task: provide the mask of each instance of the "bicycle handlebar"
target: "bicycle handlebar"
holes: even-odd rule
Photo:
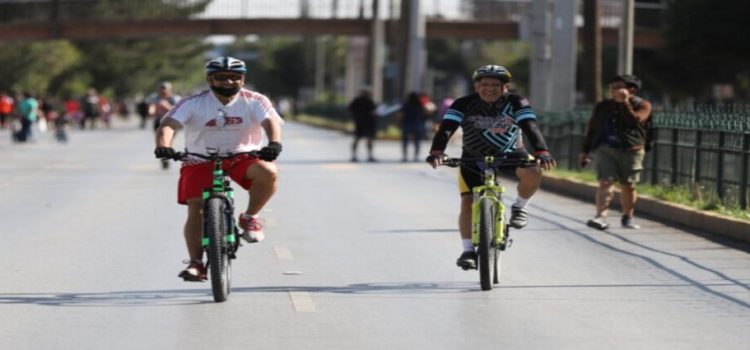
[[[536,158],[523,158],[504,156],[494,157],[493,163],[487,164],[485,163],[487,167],[494,168],[526,167],[538,166]],[[445,156],[441,165],[451,167],[458,167],[462,165],[462,163],[468,163],[485,162],[485,157],[461,158],[452,158]]]
[[[206,160],[212,161],[219,160],[225,160],[230,159],[236,156],[241,155],[259,156],[259,151],[255,150],[246,152],[228,153],[221,155],[217,153],[213,154],[204,154],[189,152],[176,152],[173,159],[179,161],[183,160],[189,156],[192,156]]]

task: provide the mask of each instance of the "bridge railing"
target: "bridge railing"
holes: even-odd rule
[[[747,209],[750,198],[750,185],[747,180],[750,175],[750,106],[737,106],[718,107],[706,107],[660,110],[656,110],[653,115],[656,132],[656,143],[654,149],[647,153],[641,178],[643,182],[656,185],[681,186],[691,189],[698,196],[702,196],[706,199],[716,198],[725,204]],[[580,152],[591,111],[577,110],[566,113],[540,115],[544,133],[561,166],[572,170],[578,169],[577,156]]]
[[[247,19],[268,18],[337,18],[341,19],[354,18],[372,18],[373,0],[116,0],[0,0],[0,23],[19,22],[68,21],[82,20],[180,18],[218,19],[223,18]],[[520,22],[530,9],[533,0],[421,0],[421,12],[430,18],[465,21]],[[618,25],[622,11],[621,0],[604,0],[602,11],[602,26],[611,27]],[[658,22],[659,15],[665,6],[637,4],[636,11],[636,26],[643,18],[647,26],[653,27],[652,22]],[[399,19],[402,0],[379,0],[379,13],[382,19]]]

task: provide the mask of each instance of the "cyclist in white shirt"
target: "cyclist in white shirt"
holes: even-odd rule
[[[239,225],[243,231],[243,238],[250,243],[258,242],[264,239],[262,223],[258,217],[259,212],[277,190],[277,168],[274,161],[282,151],[281,138],[281,126],[283,122],[267,97],[259,93],[243,88],[247,68],[243,61],[230,57],[217,57],[206,64],[206,78],[210,89],[182,99],[165,115],[157,132],[155,154],[157,158],[173,158],[176,153],[172,145],[176,130],[184,128],[186,151],[204,154],[208,148],[217,149],[222,153],[233,153],[259,150],[259,157],[240,155],[224,163],[224,169],[233,180],[249,192],[250,198],[246,211],[240,215]],[[178,203],[188,205],[188,213],[184,233],[190,259],[188,267],[178,275],[187,281],[202,281],[206,279],[205,267],[202,262],[202,190],[211,184],[213,164],[197,158],[190,158],[182,163],[178,188]],[[269,143],[262,148],[264,131]]]

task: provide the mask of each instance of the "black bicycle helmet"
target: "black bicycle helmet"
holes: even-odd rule
[[[495,78],[499,79],[504,82],[510,82],[512,78],[511,74],[505,67],[497,65],[485,65],[475,70],[472,77],[473,81],[477,81],[483,78],[488,77]]]
[[[217,72],[229,72],[241,74],[245,74],[247,70],[245,63],[241,60],[231,57],[226,56],[222,56],[210,60],[205,66],[207,76]]]

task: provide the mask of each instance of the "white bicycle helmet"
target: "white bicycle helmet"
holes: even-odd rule
[[[495,65],[485,65],[475,70],[472,77],[473,81],[477,81],[483,78],[488,77],[500,79],[502,81],[506,82],[510,82],[512,77],[511,73],[503,66]]]
[[[246,74],[247,70],[245,63],[241,60],[231,57],[226,56],[222,56],[210,60],[205,66],[207,76],[217,72],[230,72],[242,74]]]

